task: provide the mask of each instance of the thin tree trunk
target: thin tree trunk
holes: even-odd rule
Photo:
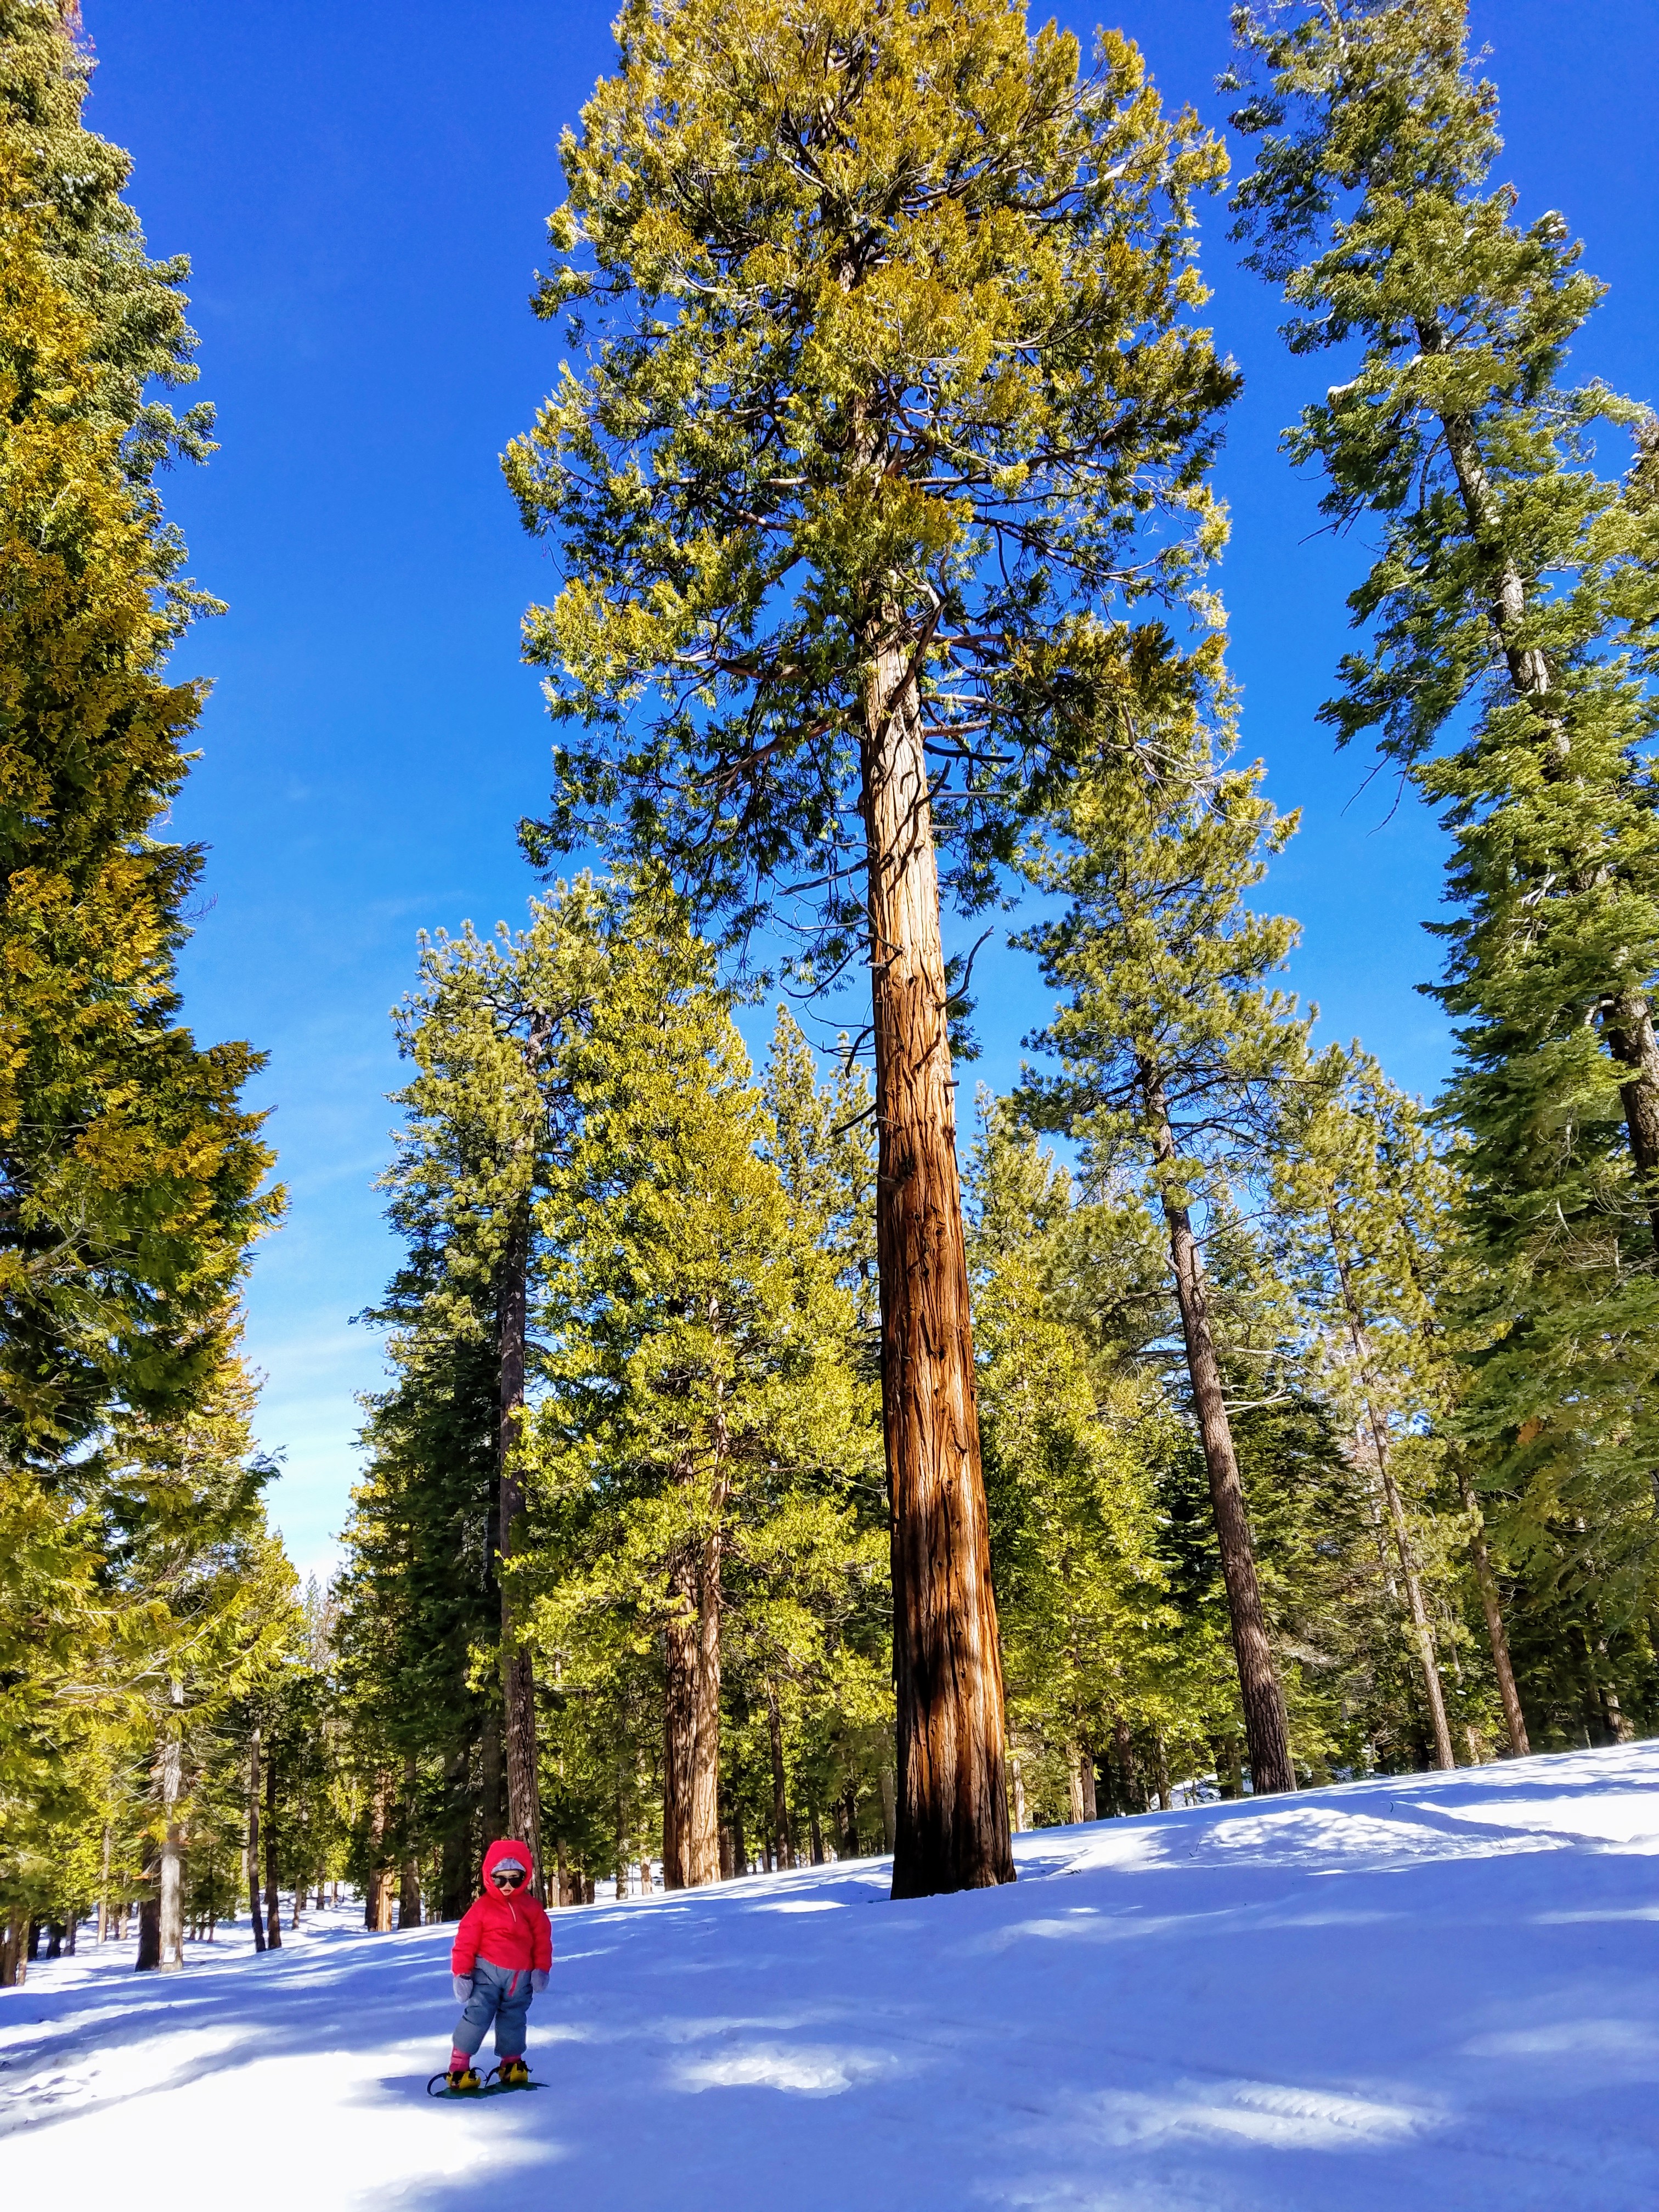
[[[1011,1753],[1007,1759],[1012,1801],[1012,1821],[1013,1833],[1024,1833],[1030,1826],[1021,1759],[1017,1753]]]
[[[709,1533],[703,1544],[698,1574],[699,1606],[695,1686],[695,1732],[686,1856],[690,1886],[702,1886],[719,1879],[719,1789],[721,1608],[723,1539],[718,1527]]]
[[[183,1747],[180,1733],[184,1693],[182,1683],[175,1681],[171,1685],[170,1710],[158,1761],[161,1819],[163,1830],[157,1891],[159,1966],[161,1971],[178,1971],[183,1967],[183,1888],[178,1809],[182,1793]]]
[[[161,1907],[159,1893],[160,1852],[154,1838],[145,1837],[140,1875],[146,1887],[138,1908],[138,1929],[135,1972],[158,1970],[161,1963]]]
[[[532,1858],[532,1882],[537,1899],[545,1902],[545,1881],[541,1863],[541,1823],[533,1663],[528,1652],[518,1644],[513,1614],[510,1572],[525,1498],[519,1455],[526,1385],[529,1243],[528,1200],[525,1201],[502,1261],[498,1318],[500,1547],[501,1559],[501,1617],[505,1738],[509,1826],[514,1838],[526,1844]]]
[[[388,1854],[388,1833],[391,1824],[392,1787],[390,1776],[383,1771],[376,1771],[371,1803],[369,1843],[369,1871],[365,1902],[365,1928],[370,1932],[389,1932],[392,1923],[392,1863]]]
[[[1623,1711],[1615,1686],[1608,1676],[1603,1674],[1601,1685],[1604,1718],[1611,1737],[1615,1742],[1626,1743],[1635,1741],[1636,1731],[1633,1725]],[[1605,1640],[1597,1644],[1598,1656],[1605,1666],[1610,1662]]]
[[[711,1521],[702,1536],[685,1546],[670,1577],[677,1609],[665,1636],[664,1858],[665,1887],[702,1887],[720,1879],[719,1784],[723,1547],[720,1520],[728,1490],[723,1470],[728,1446],[720,1389],[716,1383],[713,1428],[715,1474],[708,1508]],[[720,1328],[720,1303],[711,1298],[708,1315],[712,1332]],[[689,1486],[693,1478],[688,1470],[681,1480]]]
[[[502,1753],[502,1733],[500,1711],[492,1704],[486,1714],[482,1730],[480,1753],[481,1779],[480,1785],[482,1840],[484,1850],[506,1832],[503,1823],[503,1800],[505,1777]],[[471,1868],[469,1864],[468,1883],[471,1887]]]
[[[112,1829],[107,1820],[104,1825],[101,1846],[100,1892],[97,1911],[97,1942],[101,1946],[106,1939],[108,1929],[108,1898],[112,1852]]]
[[[248,1811],[247,1871],[252,1925],[256,1954],[263,1954],[266,1947],[259,1893],[261,1765],[260,1758],[260,1730],[256,1727],[251,1734]]]
[[[441,1849],[439,1912],[444,1921],[457,1920],[464,1914],[470,1899],[469,1828],[467,1787],[471,1767],[471,1746],[464,1737],[452,1750],[445,1763],[446,1824]]]
[[[15,1905],[8,1910],[3,1932],[0,1936],[0,1988],[23,1986],[26,1978],[25,1951],[26,1917],[22,1907]]]
[[[811,1865],[821,1866],[826,1863],[820,1816],[817,1805],[809,1805],[809,1838]]]
[[[1379,1469],[1401,1564],[1431,1720],[1437,1766],[1443,1770],[1455,1769],[1455,1760],[1432,1636],[1411,1544],[1402,1502],[1386,1456],[1379,1446]],[[1374,1437],[1379,1434],[1374,1413],[1371,1417]]]
[[[795,1859],[787,1813],[786,1780],[781,1729],[781,1707],[775,1686],[769,1680],[766,1694],[773,1794],[773,1824],[780,1867],[793,1867]]]
[[[1401,1496],[1393,1474],[1386,1425],[1378,1411],[1366,1323],[1355,1291],[1334,1200],[1328,1191],[1326,1200],[1327,1223],[1352,1345],[1358,1367],[1366,1413],[1380,1479],[1393,1529],[1412,1620],[1435,1741],[1437,1764],[1443,1771],[1455,1769],[1455,1760],[1431,1626]]]
[[[264,1835],[266,1936],[267,1948],[273,1950],[282,1948],[277,1852],[276,1798],[277,1778],[275,1757],[267,1759],[265,1768],[265,1807]]]
[[[883,1767],[879,1778],[883,1821],[884,1849],[890,1853],[896,1849],[896,1783],[894,1770]]]
[[[732,1826],[736,1875],[740,1878],[747,1875],[749,1869],[749,1855],[741,1805],[733,1805]]]
[[[1078,1744],[1073,1741],[1065,1746],[1065,1754],[1066,1764],[1070,1816],[1072,1825],[1081,1824],[1085,1818],[1082,1770],[1083,1755]]]
[[[1461,1499],[1471,1522],[1469,1553],[1481,1599],[1492,1655],[1512,1755],[1529,1755],[1529,1739],[1512,1667],[1498,1589],[1485,1538],[1483,1520],[1462,1453],[1455,1454]]]
[[[1296,1784],[1283,1692],[1276,1670],[1261,1601],[1244,1496],[1224,1402],[1199,1249],[1187,1206],[1167,1188],[1163,1199],[1188,1369],[1200,1432],[1229,1608],[1254,1787],[1258,1795],[1294,1790]],[[1177,1152],[1162,1084],[1145,1066],[1141,1072],[1155,1157],[1162,1169],[1172,1169]]]
[[[695,1564],[689,1551],[683,1551],[670,1572],[670,1593],[674,1608],[665,1629],[665,1744],[662,1860],[665,1890],[678,1890],[690,1885],[692,1851],[690,1815],[694,1789],[697,1712],[697,1652],[700,1641]]]
[[[416,1763],[413,1756],[405,1757],[402,1812],[404,1832],[404,1855],[401,1862],[398,1924],[400,1929],[417,1928],[422,1924],[421,1892],[418,1861],[409,1844],[409,1833],[413,1823],[417,1779]],[[296,1887],[296,1919],[298,1891]]]
[[[1093,1822],[1098,1818],[1095,1755],[1085,1745],[1081,1751],[1082,1818],[1085,1822]]]
[[[1126,1717],[1121,1711],[1113,1717],[1113,1741],[1121,1803],[1127,1813],[1137,1809],[1136,1778],[1133,1740]]]
[[[1221,1797],[1225,1800],[1237,1800],[1243,1797],[1243,1777],[1237,1736],[1229,1734],[1222,1739],[1218,1763],[1218,1784]]]
[[[1165,1813],[1172,1809],[1172,1797],[1166,1749],[1162,1735],[1154,1732],[1152,1738],[1154,1755],[1156,1784],[1159,1808]]]
[[[892,1894],[915,1897],[1013,1880],[1004,1768],[1004,1699],[981,1468],[936,867],[913,642],[894,622],[872,643],[861,745],[878,1141],[877,1237],[881,1310],[883,1419],[890,1503],[898,1804]]]

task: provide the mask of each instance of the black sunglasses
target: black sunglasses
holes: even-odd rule
[[[492,1879],[499,1885],[514,1887],[521,1885],[525,1878],[523,1871],[514,1869],[499,1869],[494,1873]]]

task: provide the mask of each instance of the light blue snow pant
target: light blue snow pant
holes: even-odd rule
[[[453,2030],[453,2047],[471,2056],[478,2051],[493,2017],[495,2024],[495,2050],[498,2059],[523,2056],[526,2045],[526,2017],[532,1995],[530,1969],[506,1969],[480,1958],[472,1967],[473,1990]]]

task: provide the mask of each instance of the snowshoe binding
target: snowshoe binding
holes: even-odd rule
[[[524,2057],[520,2057],[503,2060],[494,2071],[493,2081],[501,2089],[527,2088],[531,2086],[529,2070]]]
[[[453,2067],[430,2078],[428,2084],[428,2094],[435,2096],[474,2096],[483,2094],[483,2084],[476,2069],[469,2064],[465,2067]]]

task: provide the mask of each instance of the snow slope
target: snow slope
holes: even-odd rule
[[[864,1862],[557,1916],[555,1987],[532,2012],[532,2059],[549,2090],[470,2107],[428,2102],[422,2081],[445,2057],[453,2013],[442,1928],[374,1938],[326,1914],[274,1958],[198,1945],[182,1977],[131,1976],[130,1948],[34,1968],[25,1990],[0,1992],[0,2173],[9,2205],[149,2212],[210,2200],[252,2212],[419,2207],[425,2212],[820,2212],[979,2206],[1222,2212],[1646,2211],[1659,2187],[1659,1743],[1049,1831],[1019,1839],[1020,1882],[1000,1891],[894,1905],[882,1862]]]

